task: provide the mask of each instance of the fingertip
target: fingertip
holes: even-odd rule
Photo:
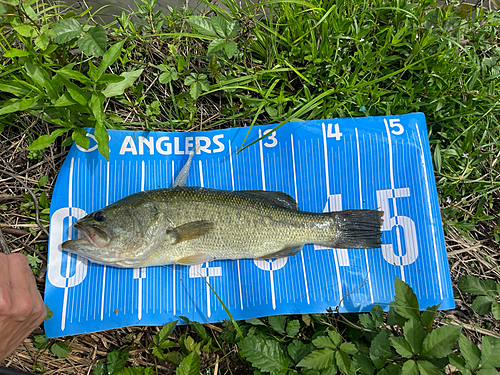
[[[9,262],[10,264],[15,266],[19,269],[29,266],[27,258],[24,254],[20,253],[15,253],[8,255]]]

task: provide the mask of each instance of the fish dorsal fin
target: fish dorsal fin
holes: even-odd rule
[[[175,264],[188,265],[196,265],[211,261],[214,259],[212,258],[206,254],[201,253],[196,255],[184,257],[177,260]]]
[[[259,257],[261,259],[265,259],[280,258],[292,256],[298,253],[302,250],[303,245],[293,245],[291,246],[285,247],[282,249],[276,252],[272,253]]]
[[[214,223],[204,220],[189,222],[180,226],[173,228],[167,230],[167,234],[172,236],[174,239],[174,244],[193,239],[201,237],[211,232],[214,228]]]
[[[298,210],[298,205],[295,199],[291,196],[285,193],[278,191],[271,191],[249,190],[245,190],[241,191],[237,191],[258,200],[275,205],[276,206],[294,210]]]
[[[173,184],[172,187],[183,186],[186,184],[187,179],[194,154],[198,152],[200,148],[200,144],[198,143],[197,142],[195,149],[194,149],[189,152],[189,156],[188,159],[183,167],[175,179]]]

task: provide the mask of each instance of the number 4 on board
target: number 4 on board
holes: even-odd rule
[[[327,137],[330,138],[334,137],[337,141],[339,141],[343,134],[340,131],[338,122],[337,124],[336,122],[333,126],[335,132],[332,132],[332,124],[330,123],[328,123]]]

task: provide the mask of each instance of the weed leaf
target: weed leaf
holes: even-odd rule
[[[377,369],[381,369],[385,364],[387,359],[392,356],[392,352],[390,346],[390,341],[388,340],[389,334],[388,330],[383,330],[377,334],[374,338],[371,343],[370,350],[370,357],[374,364]]]
[[[491,311],[492,303],[497,301],[491,297],[489,296],[479,296],[472,302],[471,306],[474,311],[478,314],[480,315],[484,315]]]
[[[461,353],[467,363],[467,368],[471,370],[476,370],[480,364],[481,358],[481,350],[464,335],[462,333],[459,338],[459,345]]]
[[[288,368],[287,361],[282,349],[277,341],[273,340],[266,340],[262,338],[254,336],[246,337],[238,343],[242,355],[256,367],[265,372],[281,371]]]
[[[208,54],[212,54],[217,51],[223,49],[226,44],[227,44],[226,40],[216,38],[218,39],[214,39],[208,46],[207,52]]]
[[[269,324],[275,331],[279,333],[283,334],[287,333],[285,331],[286,320],[287,320],[286,316],[280,315],[276,315],[278,316],[270,316],[268,319]]]
[[[199,375],[200,367],[200,359],[197,353],[196,352],[192,352],[187,356],[185,357],[179,365],[176,372],[177,375]]]
[[[31,151],[44,149],[54,142],[57,137],[61,135],[70,130],[69,128],[60,128],[55,130],[49,135],[43,135],[41,136],[31,143],[31,145],[27,147],[27,150]]]
[[[312,351],[313,347],[313,346],[309,344],[305,344],[301,341],[297,340],[293,340],[287,347],[287,351],[290,356],[294,362],[294,363],[298,363],[299,362],[308,354]]]
[[[335,344],[330,337],[326,336],[319,336],[312,340],[312,342],[316,347],[317,348],[321,349],[325,348],[336,349],[339,347]]]
[[[148,367],[135,366],[133,367],[128,367],[124,368],[115,374],[118,375],[153,375],[154,371],[152,366]]]
[[[104,52],[101,63],[98,68],[97,71],[97,78],[99,79],[107,68],[110,66],[117,60],[121,53],[123,47],[124,41],[125,40],[122,40],[114,44],[105,52]],[[105,43],[104,46],[105,48]]]
[[[197,322],[193,321],[192,320],[189,324],[198,334],[202,339],[210,340],[210,336],[207,333],[205,327],[201,324]]]
[[[196,30],[202,33],[203,34],[216,37],[217,35],[215,31],[213,29],[212,24],[208,18],[197,16],[192,16],[187,19],[186,22],[190,25]]]
[[[412,352],[412,348],[406,339],[401,337],[390,337],[390,342],[391,340],[392,345],[398,354],[405,358],[411,358],[413,353]]]
[[[78,45],[81,51],[85,53],[87,56],[91,56],[98,57],[103,55],[106,50],[107,38],[105,29],[101,25],[96,25],[88,30],[88,32],[81,37],[78,41]]]
[[[98,149],[100,153],[104,156],[106,160],[109,160],[109,145],[108,147],[109,138],[107,130],[105,126],[104,122],[101,122],[97,121],[95,126],[95,130],[94,135],[98,143]]]
[[[59,342],[55,342],[51,347],[51,352],[56,356],[59,358],[64,358],[72,351],[71,347],[64,343]]]
[[[350,366],[358,372],[355,373],[359,374],[364,375],[374,375],[375,371],[375,367],[374,367],[372,362],[366,355],[362,354],[355,354],[353,357],[352,366]]]
[[[162,327],[160,331],[158,333],[153,339],[153,343],[157,345],[163,341],[165,341],[173,331],[175,328],[177,324],[178,320],[169,323]]]
[[[122,95],[126,89],[133,85],[133,84],[142,73],[144,69],[135,70],[121,73],[120,76],[124,77],[123,81],[108,84],[108,86],[101,92],[107,97],[112,97]]]
[[[0,115],[11,113],[24,110],[29,108],[34,103],[34,99],[33,98],[29,98],[27,99],[14,99],[8,100],[4,103],[3,107],[0,108]]]
[[[61,79],[66,87],[67,91],[73,100],[80,104],[85,106],[88,102],[90,99],[90,95],[84,90],[71,81],[65,79]]]
[[[87,132],[85,129],[79,127],[75,127],[77,128],[73,129],[72,138],[74,140],[77,145],[85,149],[88,149],[89,145],[89,138],[86,136]]]
[[[420,360],[418,360],[417,363],[419,371],[421,375],[441,375],[442,373],[437,366],[428,361]]]
[[[257,325],[266,326],[266,324],[261,320],[257,318],[249,318],[251,319],[246,319],[245,322],[253,325]]]
[[[492,302],[491,309],[492,314],[495,319],[500,320],[500,305],[499,303],[495,301],[496,302]]]
[[[82,28],[79,22],[73,18],[66,18],[61,20],[52,26],[52,28],[55,32],[57,34],[51,38],[55,43],[62,44],[68,42],[77,37],[82,33]]]
[[[30,38],[34,37],[36,34],[36,32],[33,26],[24,24],[22,25],[20,25],[13,28],[22,36]]]
[[[422,324],[418,321],[412,318],[410,318],[403,327],[403,331],[405,339],[410,344],[411,350],[413,354],[420,354],[422,350],[422,345],[424,340],[427,335],[427,331],[424,330]]]
[[[461,330],[461,326],[443,326],[435,329],[427,335],[423,342],[422,347],[422,356],[429,358],[441,358],[446,356],[451,353],[455,344],[458,339],[460,335]]]
[[[465,374],[469,375],[473,373],[469,370],[465,368],[466,363],[464,359],[463,358],[456,355],[449,355],[448,358],[450,365],[454,366],[459,370],[461,374]]]
[[[107,373],[110,374],[115,374],[123,369],[128,358],[128,350],[122,352],[118,350],[113,350],[107,354],[107,358],[106,362],[107,368]]]
[[[21,83],[14,80],[3,80],[5,81],[0,81],[0,91],[8,92],[17,96],[24,96],[30,92],[30,90],[25,87]]]
[[[228,41],[228,42],[224,44],[224,50],[229,58],[231,58],[236,54],[238,50],[237,45],[234,41]]]
[[[174,351],[166,353],[163,355],[164,361],[170,362],[175,364],[178,365],[182,362],[183,358],[181,353],[177,351]]]
[[[25,50],[23,50],[16,48],[11,48],[2,55],[5,57],[11,58],[13,57],[17,57],[30,56],[30,52]]]
[[[56,75],[61,76],[67,79],[74,79],[86,85],[91,85],[92,81],[86,76],[80,72],[72,69],[72,64],[68,64],[68,65],[58,71]]]
[[[482,341],[481,360],[481,364],[483,368],[490,367],[500,367],[500,339],[495,338],[488,336],[483,336]]]
[[[416,320],[420,320],[420,315],[418,301],[417,297],[410,286],[397,277],[395,279],[395,306],[397,313],[404,317],[409,319],[411,317],[415,318]]]
[[[240,25],[238,21],[234,20],[227,24],[227,33],[226,38],[234,38],[238,33],[240,29]]]
[[[358,353],[358,350],[354,344],[350,342],[345,342],[340,345],[339,350],[351,355]]]
[[[315,375],[319,374],[324,375],[337,375],[338,373],[338,367],[335,365],[333,365],[328,368],[321,371],[321,373],[320,374],[318,370],[310,369],[304,369],[300,371],[300,374],[303,375]]]
[[[485,295],[495,296],[496,294],[497,285],[494,280],[486,279],[483,280],[473,276],[467,275],[462,275],[458,281],[458,288],[464,292],[473,294],[487,296]]]
[[[351,364],[351,359],[347,353],[341,350],[335,352],[335,358],[337,366],[338,366],[342,373],[346,374],[350,374]]]
[[[410,375],[419,375],[419,370],[416,362],[412,360],[409,360],[404,363],[401,370],[401,374]]]
[[[212,16],[210,20],[213,30],[221,37],[226,37],[227,33],[227,21],[224,17],[218,16]]]
[[[360,323],[364,328],[372,330],[375,328],[375,324],[373,318],[370,314],[368,314],[364,313],[366,314],[361,314],[359,315],[359,319]]]
[[[485,368],[487,369],[482,369],[476,373],[478,374],[476,375],[498,375],[498,371],[493,368]]]
[[[342,336],[337,332],[332,330],[328,330],[330,331],[327,331],[328,335],[332,341],[335,345],[337,348],[343,341]]]
[[[43,34],[38,36],[37,36],[34,41],[35,45],[42,50],[45,50],[49,44],[50,40],[48,36]]]
[[[312,352],[302,359],[297,365],[299,367],[305,367],[313,369],[320,369],[327,368],[331,366],[336,366],[335,361],[335,353],[333,350],[326,348],[328,349],[317,350]]]
[[[296,336],[300,329],[300,322],[297,320],[291,320],[293,321],[289,321],[286,327],[286,331],[287,335],[292,336]]]
[[[40,349],[44,349],[47,348],[47,347],[50,342],[50,340],[45,337],[46,336],[42,334],[40,335],[34,335],[33,338],[33,344],[36,348]]]
[[[434,321],[439,305],[434,305],[426,308],[426,309],[421,315],[421,322],[424,327],[430,328]]]
[[[378,304],[371,307],[371,317],[372,315],[374,325],[377,327],[381,326],[383,323],[384,322],[383,311],[382,307]]]
[[[165,67],[164,73],[162,73],[159,77],[159,82],[163,84],[167,84],[178,79],[178,74],[174,67]]]

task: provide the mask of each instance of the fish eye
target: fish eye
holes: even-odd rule
[[[106,214],[102,211],[98,211],[94,213],[93,217],[97,222],[101,222],[105,220],[106,218]]]

